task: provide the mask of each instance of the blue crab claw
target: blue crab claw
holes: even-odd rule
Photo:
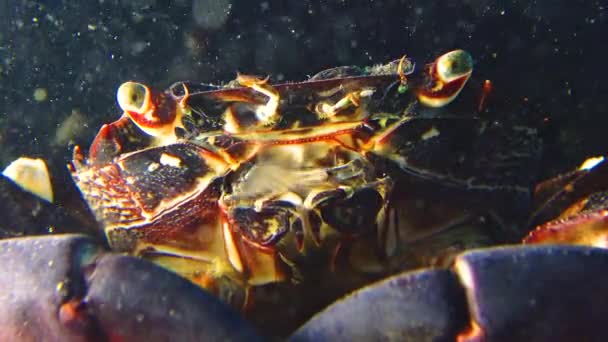
[[[608,265],[608,252],[603,249],[586,247],[554,245],[550,246],[497,248],[486,251],[475,251],[464,254],[455,261],[455,269],[466,290],[472,321],[480,328],[472,330],[466,341],[483,338],[493,341],[510,340],[528,341],[591,340],[607,340],[608,332],[604,326],[608,311],[608,292],[606,288],[607,279],[605,270]]]
[[[371,340],[397,340],[418,341],[432,339],[446,339],[453,336],[466,327],[467,312],[463,289],[459,286],[455,276],[446,270],[428,271],[400,274],[358,291],[329,307],[300,328],[290,339],[293,341],[342,340],[364,341]]]
[[[428,270],[401,274],[358,291],[328,307],[297,330],[291,337],[291,341],[334,340],[365,340],[532,341],[605,340],[608,336],[604,323],[608,313],[608,295],[605,270],[608,265],[608,250],[578,246],[517,246],[478,250],[465,253],[457,258],[451,270]]]
[[[189,341],[212,340],[258,340],[257,336],[243,320],[211,295],[172,273],[145,261],[129,257],[107,253],[87,237],[76,235],[55,236],[8,239],[0,241],[0,258],[5,261],[0,264],[0,302],[3,308],[0,312],[0,341],[166,341],[170,340]]]

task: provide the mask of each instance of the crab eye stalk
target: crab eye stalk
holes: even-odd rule
[[[423,104],[430,107],[441,107],[447,105],[455,99],[462,89],[470,77],[473,69],[473,61],[471,55],[467,52],[463,50],[454,50],[442,55],[433,63],[429,69],[429,76],[430,82],[429,86],[420,88],[417,93],[419,101]]]
[[[124,82],[119,88],[117,92],[117,100],[119,105],[124,111],[139,112],[144,112],[150,104],[150,93],[147,87],[142,84],[134,82]]]
[[[436,62],[437,75],[442,82],[449,83],[461,78],[470,76],[473,68],[473,62],[470,54],[463,50],[454,50],[439,57]]]
[[[129,118],[143,131],[156,139],[158,145],[166,145],[175,142],[177,139],[175,132],[175,127],[183,127],[182,118],[183,114],[186,109],[184,99],[178,99],[161,92],[155,92],[145,85],[137,82],[125,82],[118,88],[117,95],[117,101],[120,107]]]

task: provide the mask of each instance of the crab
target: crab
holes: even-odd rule
[[[390,240],[397,234],[395,224],[386,221],[397,214],[388,204],[396,182],[376,159],[388,159],[402,169],[419,173],[421,178],[438,178],[426,165],[416,165],[417,160],[405,161],[402,150],[441,134],[443,121],[419,118],[408,112],[411,96],[405,88],[411,87],[419,101],[427,106],[440,107],[454,99],[471,75],[472,61],[468,53],[458,50],[443,55],[418,78],[413,77],[413,63],[405,58],[364,71],[341,68],[325,71],[305,82],[271,86],[266,80],[238,74],[236,86],[218,90],[198,91],[190,84],[176,84],[164,93],[152,90],[140,83],[128,82],[120,86],[116,97],[125,114],[120,120],[102,128],[93,145],[87,159],[77,150],[72,176],[104,228],[111,248],[155,260],[209,289],[222,290],[224,280],[248,291],[242,297],[248,300],[250,287],[289,280],[298,282],[308,272],[318,273],[322,262],[334,268],[339,259],[350,258],[348,248],[368,255],[364,262],[381,264],[373,260],[377,247],[386,255],[393,253],[395,241],[377,241],[381,239]],[[136,125],[147,136],[135,139],[144,145],[128,146],[122,143],[129,125]],[[186,116],[198,111],[203,118],[195,123],[185,124]],[[460,182],[460,178],[453,177],[439,182]],[[176,135],[177,128],[184,128],[183,137]],[[128,129],[129,144],[133,142],[132,130]],[[229,290],[225,295],[235,297]]]
[[[253,338],[252,329],[215,297],[239,310],[265,334],[286,336],[314,313],[346,293],[386,277],[396,276],[369,286],[318,314],[294,334],[292,339],[388,337],[407,332],[411,338],[459,336],[463,339],[508,335],[508,324],[501,326],[489,319],[496,311],[487,293],[479,292],[475,284],[492,284],[499,294],[511,289],[500,288],[501,271],[517,268],[511,260],[518,255],[529,265],[545,265],[589,259],[598,266],[606,264],[606,252],[572,247],[517,247],[457,254],[469,248],[516,241],[524,231],[517,226],[527,217],[533,165],[539,156],[538,141],[533,130],[525,127],[435,112],[453,101],[470,78],[473,58],[461,49],[444,54],[420,70],[406,56],[384,65],[367,68],[343,67],[326,70],[303,82],[271,85],[268,79],[238,74],[236,81],[223,87],[180,82],[161,92],[134,81],[120,86],[117,97],[124,116],[101,128],[87,155],[77,148],[69,171],[104,233],[111,250],[144,258],[176,273],[179,277],[138,259],[106,255],[89,239],[75,236],[6,240],[1,251],[12,258],[25,257],[24,246],[40,251],[46,258],[26,258],[25,268],[11,268],[27,285],[37,281],[37,274],[25,275],[28,264],[41,271],[55,261],[75,265],[76,285],[61,279],[71,268],[58,270],[55,291],[47,295],[59,312],[31,330],[17,326],[10,316],[3,321],[13,328],[5,336],[51,330],[55,336],[77,336],[88,338],[100,333],[107,338],[146,339],[148,329],[166,316],[189,316],[179,337],[201,339],[199,321],[217,338]],[[369,305],[380,308],[371,300],[376,296],[387,305],[394,296],[405,296],[406,307],[385,310],[407,320],[407,310],[424,309],[429,322],[411,322],[398,329],[388,321],[367,332],[341,328]],[[169,297],[138,314],[139,304],[126,308],[137,319],[117,322],[111,310],[121,312],[121,302],[131,303],[138,291],[153,291],[143,279],[155,279]],[[530,220],[538,220],[562,195],[557,186],[544,186],[537,193],[543,203]],[[130,291],[101,282],[104,272],[123,268],[119,281],[131,282]],[[516,284],[538,283],[555,275],[548,270],[541,275],[521,269]],[[40,199],[22,198],[54,214],[63,210]],[[400,272],[426,266],[454,268],[440,271]],[[174,317],[157,329],[168,335]],[[530,299],[542,292],[539,285],[530,289]],[[541,336],[532,328],[521,336]],[[197,312],[190,300],[209,311]],[[503,266],[488,270],[487,261]],[[443,309],[430,310],[439,299]],[[14,193],[24,193],[5,180]],[[26,308],[20,315],[32,317]]]

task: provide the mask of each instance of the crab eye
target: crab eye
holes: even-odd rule
[[[128,111],[140,113],[145,112],[145,108],[149,94],[147,87],[142,84],[134,82],[124,82],[119,88],[117,92],[117,100],[119,105],[124,111]]]
[[[437,76],[442,81],[448,83],[466,75],[471,73],[473,68],[473,63],[471,55],[467,52],[463,50],[454,50],[443,55],[437,59]]]
[[[439,57],[432,66],[428,69],[430,82],[425,86],[420,87],[417,91],[417,95],[420,102],[426,106],[436,108],[444,106],[453,101],[458,95],[472,74],[473,63],[471,55],[465,51],[461,50],[454,50]]]

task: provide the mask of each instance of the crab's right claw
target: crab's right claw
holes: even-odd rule
[[[608,251],[600,249],[576,246],[544,246],[528,247],[518,246],[471,251],[457,257],[454,268],[450,270],[428,270],[404,273],[359,290],[332,305],[312,318],[291,336],[290,341],[347,340],[478,341],[538,341],[607,340],[608,333],[604,327],[605,318],[608,313],[608,292],[605,285],[608,277],[604,271],[608,265]]]

